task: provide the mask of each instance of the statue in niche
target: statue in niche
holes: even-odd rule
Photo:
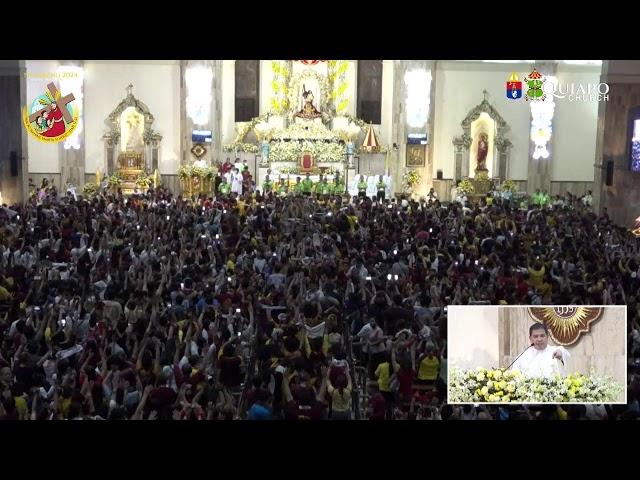
[[[306,87],[303,83],[303,91],[302,95],[303,99],[303,105],[301,110],[294,115],[299,118],[308,119],[313,119],[321,117],[321,113],[317,110],[313,103],[314,99],[314,96],[311,90],[306,90]]]
[[[144,147],[143,136],[143,128],[144,128],[142,115],[130,108],[123,116],[123,137],[124,143],[123,147],[124,151],[133,152],[137,152],[142,151]]]
[[[488,136],[486,133],[482,133],[479,137],[477,149],[477,163],[476,170],[482,171],[483,170],[487,170],[486,165],[489,144],[488,143]]]

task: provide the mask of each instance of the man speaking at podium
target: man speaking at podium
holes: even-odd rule
[[[527,376],[534,377],[544,377],[549,378],[557,374],[565,377],[568,366],[569,352],[562,346],[548,346],[548,331],[546,326],[541,323],[536,323],[530,327],[529,332],[530,345],[516,360],[513,364],[513,369],[518,370]]]

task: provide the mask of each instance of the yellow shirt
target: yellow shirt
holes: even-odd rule
[[[347,387],[344,388],[341,395],[339,390],[329,385],[328,388],[329,395],[331,396],[332,402],[332,411],[342,412],[349,411],[351,406],[351,389]]]
[[[1,286],[0,287],[0,301],[8,301],[12,298],[11,295],[5,287]]]
[[[389,362],[383,362],[376,368],[375,374],[378,379],[379,390],[386,392],[391,392],[390,385],[390,367]]]
[[[421,361],[419,366],[418,373],[418,379],[423,380],[432,381],[436,379],[438,375],[440,362],[438,358],[434,356],[430,358],[426,355]]]
[[[22,396],[18,396],[20,397],[14,397],[15,405],[17,411],[19,415],[19,418],[26,418],[28,414],[28,409],[26,401],[24,397]]]
[[[544,266],[539,270],[535,270],[532,268],[528,268],[529,276],[529,283],[534,287],[538,288],[542,285],[545,272],[545,268]]]

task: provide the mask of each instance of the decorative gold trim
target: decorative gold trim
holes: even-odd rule
[[[566,346],[571,345],[577,342],[583,333],[589,333],[591,324],[601,318],[604,309],[600,307],[556,306],[558,307],[528,307],[528,311],[531,317],[537,322],[546,325],[554,342],[559,345]]]

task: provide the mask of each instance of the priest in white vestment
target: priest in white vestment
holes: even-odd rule
[[[242,195],[242,186],[243,178],[238,169],[234,167],[231,177],[231,192],[239,196]]]
[[[531,345],[513,364],[512,369],[517,370],[530,377],[543,377],[550,378],[557,374],[565,377],[568,370],[568,361],[570,354],[564,347],[548,345],[548,332],[546,326],[540,323],[536,323],[530,327],[530,334],[529,338]]]

